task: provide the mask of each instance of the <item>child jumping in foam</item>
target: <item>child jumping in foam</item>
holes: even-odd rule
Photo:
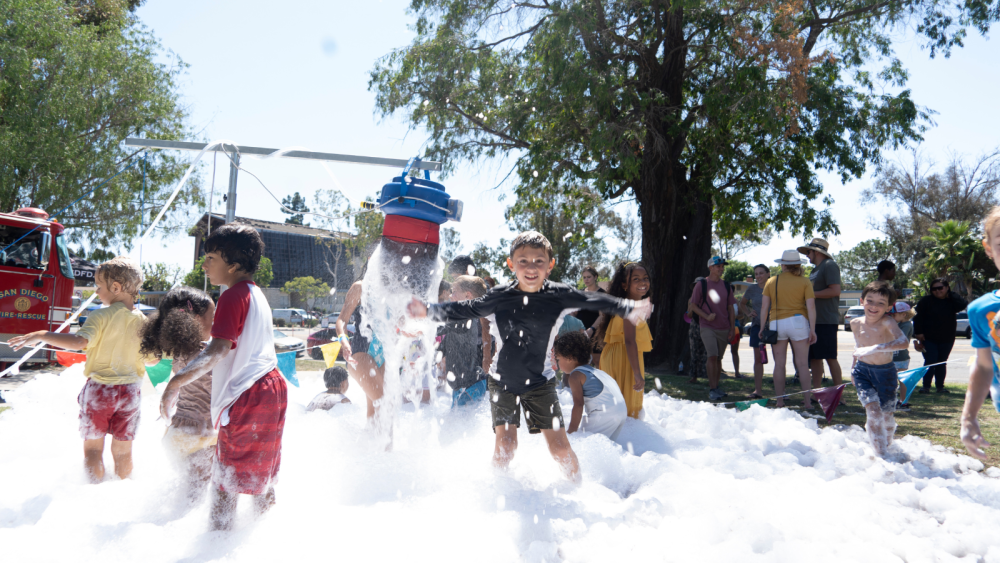
[[[7,342],[14,350],[40,343],[72,350],[83,350],[87,356],[83,374],[88,378],[78,397],[80,408],[80,431],[84,441],[85,467],[92,482],[101,483],[105,474],[103,455],[105,435],[112,434],[111,451],[118,477],[124,479],[132,473],[132,443],[139,423],[141,380],[145,373],[145,366],[155,364],[157,360],[144,357],[140,352],[140,329],[145,321],[145,316],[134,307],[142,281],[142,274],[138,264],[129,258],[121,256],[100,264],[95,275],[95,289],[98,296],[108,307],[99,309],[89,315],[83,327],[75,334],[39,331],[12,338]]]
[[[203,350],[210,339],[216,307],[211,298],[201,290],[188,287],[178,287],[170,290],[162,299],[157,311],[150,316],[142,331],[141,352],[158,358],[173,356],[172,371],[178,373]],[[210,479],[217,437],[211,417],[212,377],[208,374],[180,388],[176,410],[163,438],[163,443],[185,473],[188,498],[193,501],[201,500]]]
[[[997,326],[997,317],[1000,310],[1000,292],[995,290],[982,296],[968,306],[968,316],[972,333],[972,347],[976,349],[976,361],[972,368],[961,420],[960,438],[971,455],[985,461],[987,457],[984,448],[992,445],[983,438],[978,419],[978,413],[988,394],[992,399],[995,408],[1000,412],[1000,369],[997,364],[1000,359],[1000,330]],[[985,236],[982,242],[988,256],[1000,267],[1000,206],[993,208],[984,220],[983,229]]]
[[[337,366],[325,370],[323,377],[327,390],[314,397],[307,407],[307,412],[317,410],[329,410],[340,404],[349,404],[352,402],[344,395],[349,387],[349,374],[345,368]]]
[[[896,426],[894,415],[898,382],[896,367],[892,360],[892,351],[908,348],[908,341],[891,315],[887,314],[895,301],[895,292],[886,281],[875,281],[865,287],[862,294],[865,315],[851,320],[851,328],[855,339],[854,364],[851,376],[859,398],[867,413],[866,428],[873,448],[878,456],[884,456],[892,442]]]
[[[570,331],[558,337],[553,344],[553,361],[564,374],[572,393],[574,403],[567,432],[573,433],[579,430],[603,434],[615,441],[623,427],[628,414],[625,399],[620,390],[616,381],[608,374],[590,365],[592,344],[590,339],[582,332]]]
[[[261,515],[275,503],[274,483],[280,467],[281,443],[287,405],[287,387],[279,371],[274,348],[271,310],[262,292],[253,282],[264,248],[260,235],[250,226],[230,222],[212,233],[205,242],[206,253],[203,268],[213,284],[229,286],[220,298],[211,332],[212,340],[206,349],[169,381],[162,397],[160,411],[163,418],[171,419],[181,389],[212,372],[212,390],[211,413],[213,424],[219,433],[212,475],[213,493],[211,522],[214,529],[231,529],[236,510],[238,494],[254,495],[255,510]]]
[[[465,320],[488,317],[494,335],[498,343],[497,360],[488,380],[492,420],[496,438],[493,462],[500,469],[508,466],[517,448],[517,430],[520,425],[520,412],[524,411],[529,434],[542,433],[552,454],[569,480],[579,481],[579,463],[568,441],[556,390],[555,372],[549,353],[563,315],[578,309],[603,311],[626,318],[633,324],[648,317],[652,309],[647,299],[639,303],[598,293],[584,293],[568,286],[547,280],[555,264],[551,244],[539,232],[529,231],[518,235],[512,243],[507,263],[515,277],[514,281],[494,288],[491,292],[476,300],[432,305],[428,306],[414,298],[408,308],[410,315],[416,318],[430,317],[439,321]]]

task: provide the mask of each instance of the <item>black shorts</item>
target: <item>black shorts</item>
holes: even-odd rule
[[[809,360],[822,360],[837,359],[837,342],[840,325],[828,324],[816,324],[815,329],[817,341],[809,347]]]
[[[490,398],[492,421],[494,429],[501,425],[512,425],[516,428],[520,428],[520,410],[524,409],[528,427],[529,433],[536,434],[544,430],[557,430],[564,427],[563,419],[556,389],[556,382],[554,378],[535,388],[526,391],[519,396],[502,389],[499,383],[492,377],[488,377],[488,387]]]

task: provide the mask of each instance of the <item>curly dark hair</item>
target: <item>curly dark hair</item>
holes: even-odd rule
[[[648,273],[649,271],[642,262],[622,262],[618,266],[612,279],[608,291],[609,295],[620,298],[627,299],[631,276],[634,270],[641,268]],[[593,340],[595,347],[599,348],[603,348],[604,339],[608,325],[610,324],[611,316],[605,313],[601,313],[594,326],[596,327],[594,331]],[[648,293],[641,298],[648,297]]]
[[[264,249],[264,243],[259,233],[251,226],[238,223],[229,223],[213,231],[205,241],[204,248],[206,253],[218,251],[227,264],[236,265],[244,272],[251,275],[257,272]]]
[[[342,383],[347,380],[349,375],[345,368],[338,366],[326,369],[323,376],[325,386],[329,389],[339,388]]]
[[[592,347],[590,339],[582,332],[578,331],[571,331],[557,337],[553,345],[553,348],[556,354],[564,358],[575,360],[582,365],[586,365],[590,363],[592,357],[591,352]]]
[[[202,348],[202,324],[198,317],[205,314],[213,303],[212,299],[203,291],[189,287],[176,287],[168,292],[162,299],[156,312],[152,313],[142,328],[140,350],[141,354],[152,355],[160,359],[166,355],[187,360],[198,354]]]

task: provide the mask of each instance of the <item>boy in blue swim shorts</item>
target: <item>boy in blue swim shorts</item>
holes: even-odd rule
[[[862,292],[862,301],[866,315],[851,320],[851,327],[855,340],[854,363],[851,376],[860,401],[865,408],[867,416],[866,427],[873,449],[880,456],[884,456],[892,441],[896,426],[894,415],[898,382],[896,366],[893,362],[893,351],[908,349],[908,340],[888,312],[895,303],[895,292],[886,281],[876,281],[867,285]]]

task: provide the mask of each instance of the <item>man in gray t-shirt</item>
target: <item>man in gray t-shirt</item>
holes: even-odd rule
[[[763,288],[770,276],[769,268],[761,263],[754,267],[754,276],[756,283],[749,286],[743,295],[740,304],[744,314],[751,318],[751,326],[749,330],[750,338],[750,345],[754,352],[754,370],[755,390],[751,398],[755,399],[763,396],[762,384],[763,370],[763,364],[761,354],[757,348],[760,346],[759,335],[762,321],[760,317],[763,293]]]
[[[834,384],[839,386],[842,382],[842,371],[837,358],[837,340],[840,323],[839,307],[841,290],[841,279],[839,267],[829,252],[829,242],[820,238],[814,238],[809,244],[798,248],[799,252],[805,254],[814,266],[810,276],[815,296],[816,324],[816,342],[810,346],[809,355],[813,389],[821,386],[824,369],[824,360],[829,367]]]

